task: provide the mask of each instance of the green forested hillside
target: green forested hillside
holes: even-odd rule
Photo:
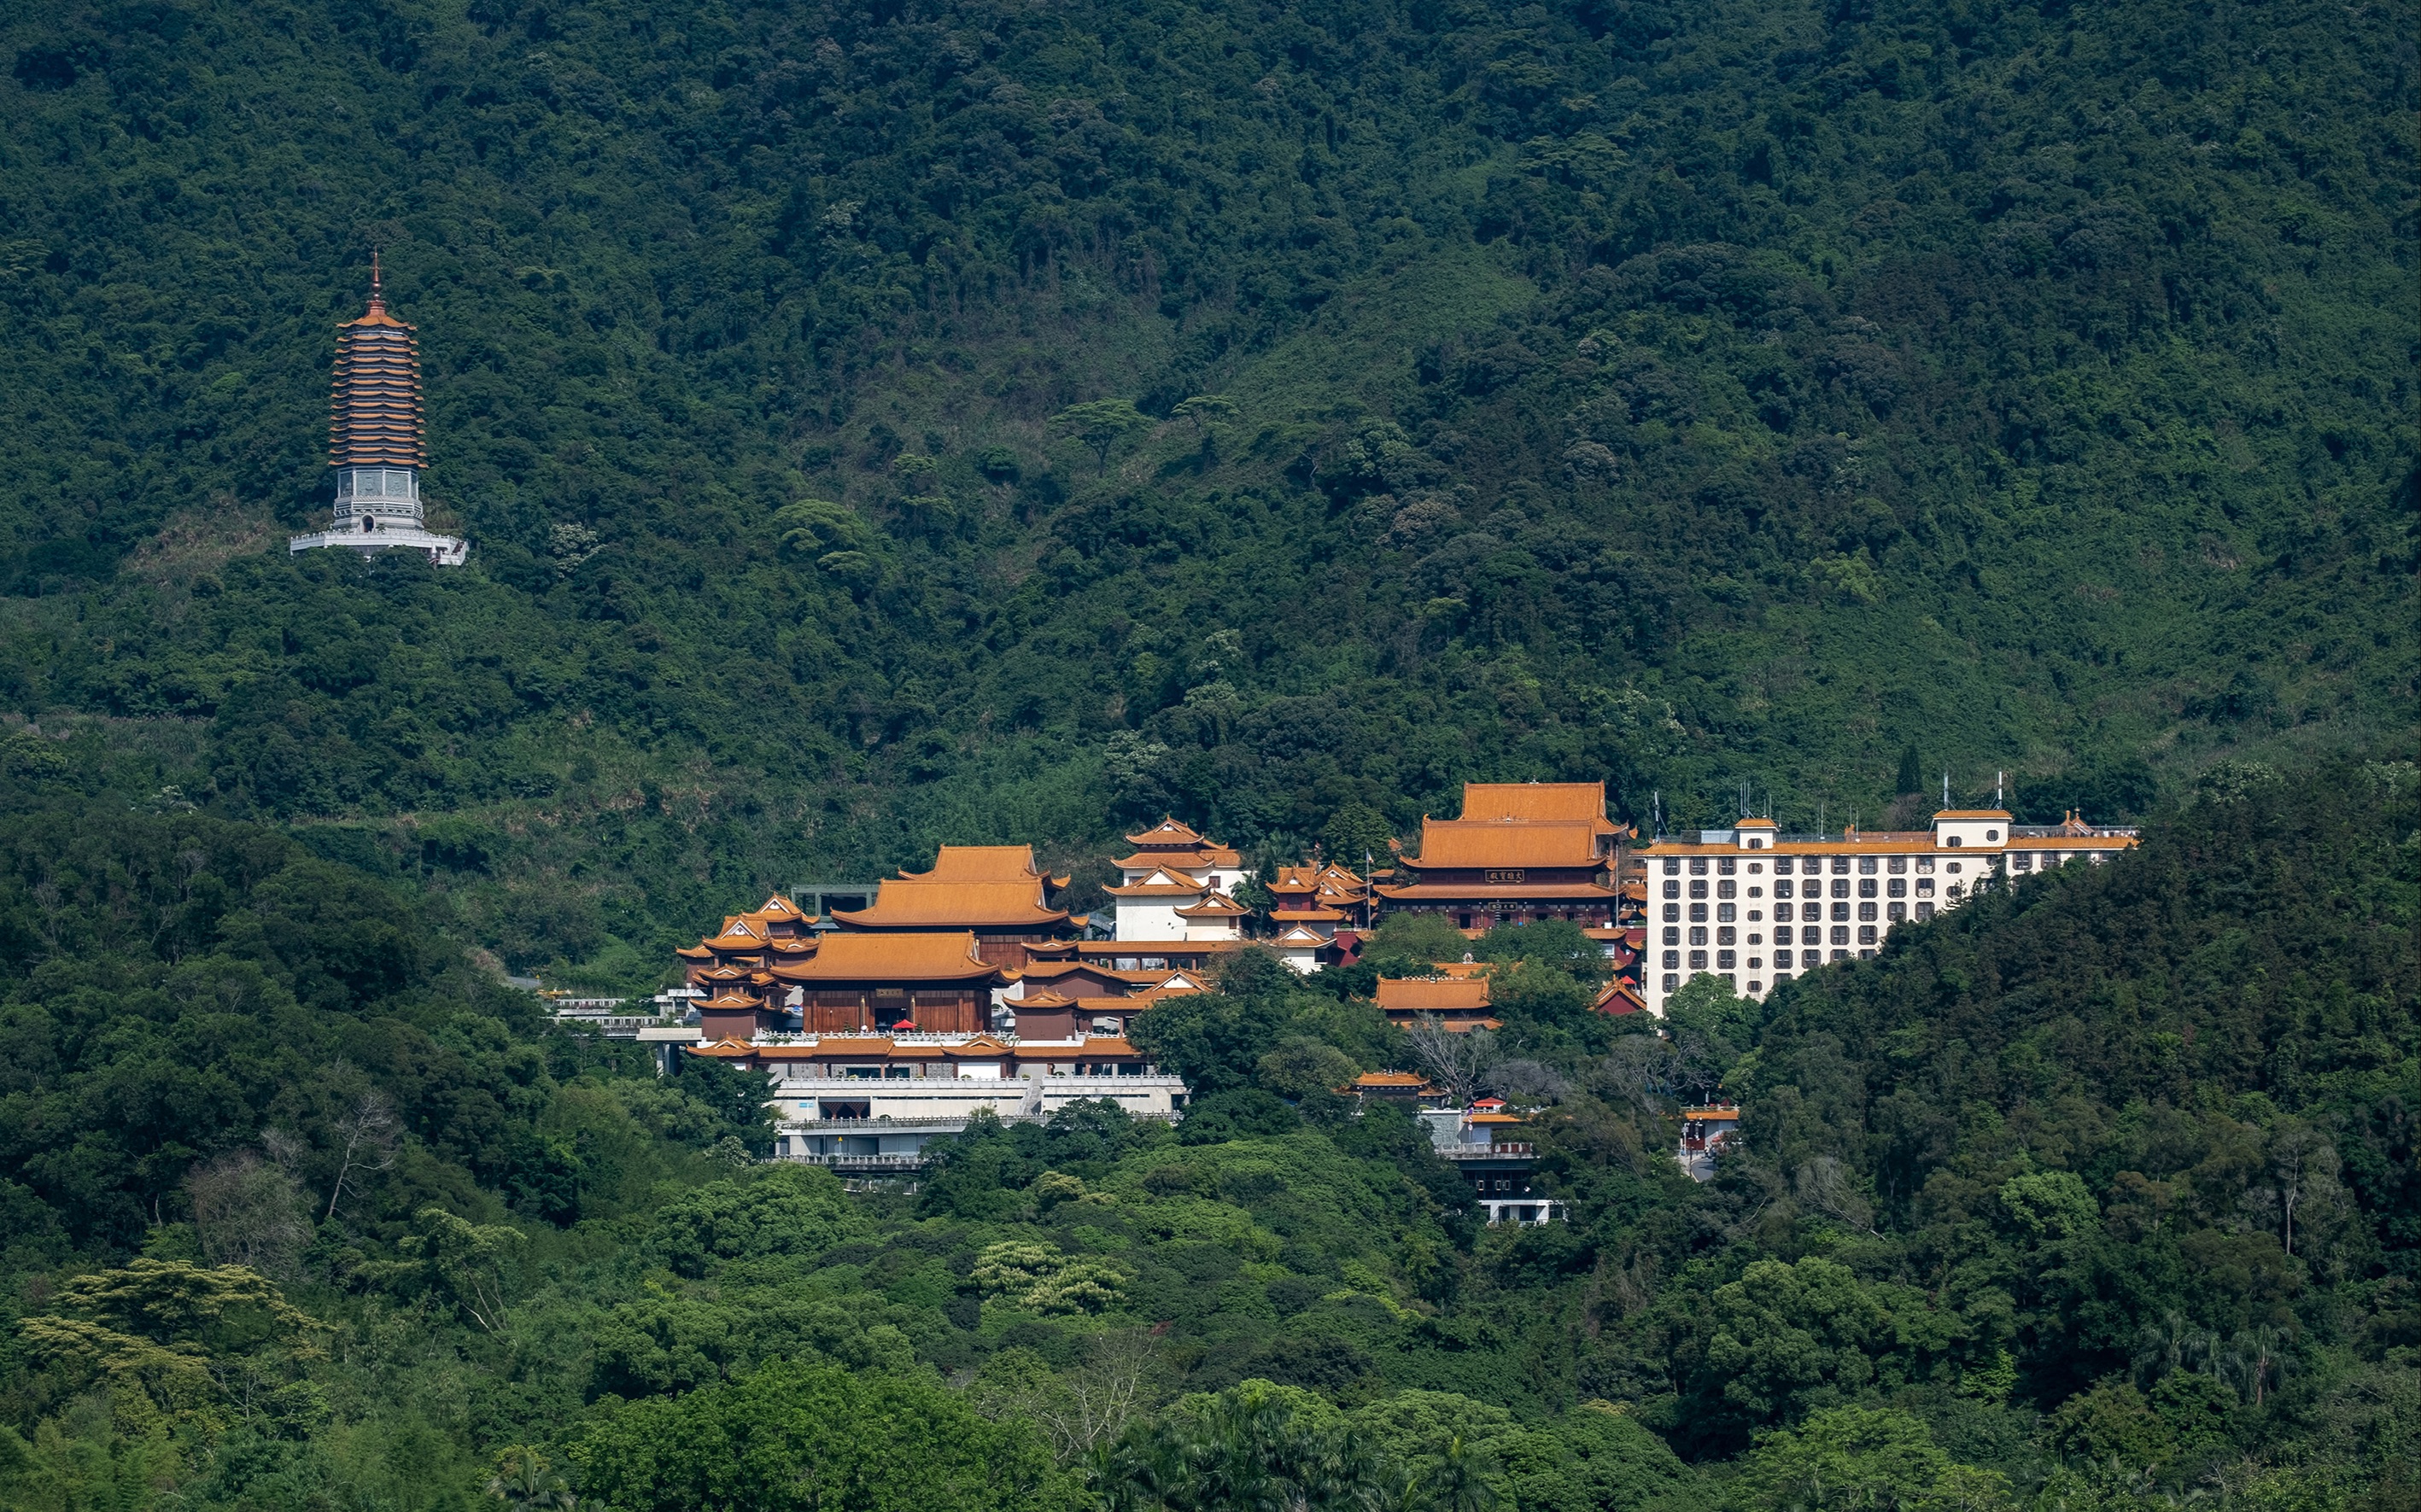
[[[619,1510],[718,1507],[1507,1508],[1509,1512],[1788,1512],[1820,1505],[2134,1512],[2199,1502],[2267,1512],[2384,1512],[2411,1504],[2421,1403],[2416,1053],[2421,1053],[2421,778],[2404,762],[2214,783],[2119,863],[2032,878],[1755,1005],[1692,988],[1661,1035],[1588,1013],[1556,925],[1489,936],[1506,1026],[1480,1074],[1525,1111],[1569,1223],[1489,1229],[1408,1117],[1326,1092],[1359,1068],[1412,1063],[1408,1040],[1364,1004],[1248,956],[1208,995],[1164,1005],[1137,1027],[1204,1095],[1175,1130],[1085,1104],[1043,1125],[974,1127],[914,1189],[847,1193],[826,1171],[747,1160],[765,1131],[742,1077],[699,1064],[660,1082],[644,1058],[552,1029],[474,972],[441,910],[261,828],[189,815],[87,817],[18,805],[0,888],[0,1252],[9,1270],[0,1347],[0,1504],[48,1511],[544,1506],[559,1483]],[[1681,1102],[1718,1085],[1747,1104],[1743,1145],[1700,1187],[1670,1158]]]
[[[1378,1507],[1526,1512],[2134,1512],[2197,1502],[2272,1512],[2389,1512],[2421,1496],[2415,791],[2414,69],[2398,11],[2341,6],[1460,3],[824,5],[126,1],[0,15],[0,1507],[89,1509]],[[1476,777],[1607,779],[1623,817],[1724,821],[1746,789],[1792,827],[1917,814],[1941,780],[1973,799],[2006,770],[2023,815],[2144,818],[2139,853],[2025,881],[1753,1005],[1694,986],[1662,1030],[1589,1014],[1591,955],[1555,925],[1475,941],[1506,1026],[1472,1073],[1524,1111],[1569,1223],[1489,1229],[1416,1127],[1331,1089],[1415,1052],[1363,999],[1371,967],[1304,981],[1254,954],[1135,1030],[1199,1095],[1176,1129],[1095,1108],[957,1139],[915,1187],[864,1191],[768,1161],[759,1084],[561,1031],[496,966],[609,986],[657,979],[667,945],[777,884],[866,877],[954,841],[1034,841],[1089,887],[1120,828],[1170,810],[1263,857],[1382,849]],[[461,571],[283,553],[325,507],[325,370],[374,246],[424,348],[439,522],[476,542]],[[1680,1107],[1717,1091],[1747,1105],[1742,1142],[1702,1187],[1670,1159]],[[1400,921],[1373,959],[1437,959]]]
[[[517,963],[648,948],[775,881],[887,868],[945,839],[1038,838],[1078,856],[1120,820],[1171,807],[1246,846],[1406,831],[1471,775],[1612,777],[1624,812],[1719,821],[1746,782],[1795,821],[1885,809],[1906,752],[1970,795],[2007,768],[2027,809],[2133,813],[2223,753],[2324,752],[2409,726],[2413,688],[2413,74],[2394,17],[2372,7],[1555,5],[730,7],[160,4],[16,12],[0,145],[0,514],[8,698],[70,748],[85,787],[310,827],[315,847],[461,892],[492,946]],[[427,352],[436,501],[476,542],[461,573],[283,558],[276,538],[324,507],[322,374],[374,243]],[[1150,423],[1094,448],[1050,419],[1070,404],[1126,399]]]

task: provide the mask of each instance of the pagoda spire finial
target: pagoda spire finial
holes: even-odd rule
[[[379,249],[373,247],[372,255],[370,307],[375,310],[383,310],[383,288]]]

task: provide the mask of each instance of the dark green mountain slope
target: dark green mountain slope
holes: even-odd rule
[[[1838,6],[788,7],[162,4],[15,13],[0,151],[0,525],[8,554],[0,674],[17,708],[71,740],[84,787],[310,824],[322,850],[467,888],[490,943],[523,960],[659,935],[803,872],[887,866],[945,837],[1089,842],[1117,819],[1171,806],[1244,844],[1405,829],[1471,775],[1613,776],[1624,809],[1713,820],[1753,782],[1794,822],[1884,807],[1904,749],[1966,794],[2009,768],[2023,807],[2125,812],[2222,751],[2326,749],[2409,726],[2413,689],[2413,73],[2391,15],[2379,9]],[[373,242],[428,356],[436,497],[477,542],[471,569],[448,575],[279,556],[275,538],[320,508],[322,372]],[[1066,404],[1130,397],[1154,424],[1097,453],[1047,423]]]
[[[1206,1097],[1175,1130],[1083,1103],[1042,1124],[971,1128],[911,1192],[846,1192],[832,1172],[745,1159],[769,1134],[738,1074],[697,1062],[663,1081],[644,1052],[567,1033],[478,974],[443,910],[250,823],[9,804],[0,897],[0,1505],[448,1512],[539,1499],[480,1489],[534,1450],[612,1507],[784,1506],[798,1485],[846,1483],[873,1505],[1174,1508],[1232,1512],[1274,1502],[1261,1473],[1329,1471],[1333,1489],[1420,1474],[1383,1505],[1536,1512],[1790,1512],[1842,1486],[1860,1503],[1991,1512],[2150,1512],[2196,1500],[2264,1512],[2388,1512],[2411,1505],[2421,1380],[2421,773],[2408,762],[2339,765],[2210,789],[2152,823],[2137,854],[2041,876],[1902,934],[1876,959],[1806,974],[1763,1007],[1694,986],[1661,1037],[1589,1014],[1544,925],[1491,935],[1507,1027],[1484,1081],[1523,1106],[1568,1223],[1491,1229],[1412,1119],[1325,1090],[1358,1068],[1411,1060],[1406,1036],[1260,956],[1148,1021]],[[1747,1104],[1742,1141],[1700,1186],[1671,1159],[1685,1097],[1719,1084]],[[1275,1401],[1327,1440],[1218,1425]]]

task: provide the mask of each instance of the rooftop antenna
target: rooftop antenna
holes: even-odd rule
[[[1946,769],[1943,772],[1942,805],[1945,810],[1948,810],[1950,803],[1950,795],[1948,776]]]
[[[1826,834],[1824,817],[1825,804],[1820,799],[1818,834],[1820,839]]]
[[[2006,772],[1996,771],[1995,803],[1995,809],[2005,807],[2004,791]]]
[[[1661,790],[1654,790],[1651,795],[1651,813],[1652,839],[1663,839],[1664,833],[1664,828],[1661,803]]]

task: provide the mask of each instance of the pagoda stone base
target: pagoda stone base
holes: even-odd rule
[[[289,538],[289,555],[326,547],[348,550],[368,556],[391,550],[410,550],[423,553],[435,567],[459,567],[466,562],[469,544],[466,540],[432,533],[416,525],[404,524],[369,531],[334,530]]]

